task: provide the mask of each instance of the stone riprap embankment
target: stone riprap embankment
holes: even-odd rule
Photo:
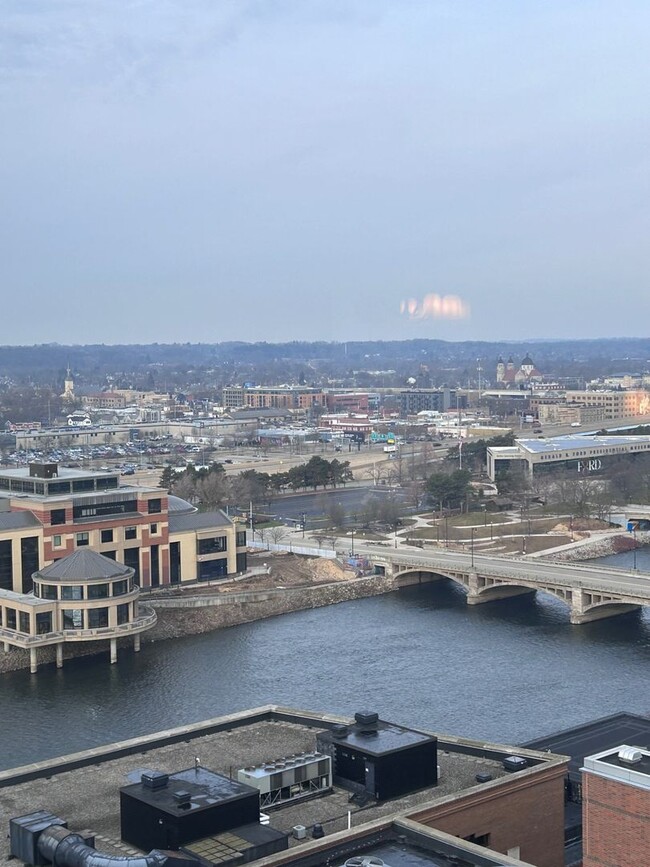
[[[636,542],[632,537],[620,534],[593,537],[561,550],[547,552],[539,558],[565,562],[572,562],[595,559],[613,554],[623,553],[633,549],[643,543],[647,543],[650,539],[642,538],[640,533]],[[650,535],[643,533],[644,538]]]
[[[183,637],[302,610],[320,607],[389,592],[395,588],[392,578],[374,575],[360,577],[337,561],[291,555],[271,555],[267,553],[250,558],[253,562],[266,561],[262,572],[257,565],[251,573],[235,581],[219,582],[211,586],[199,586],[172,593],[151,594],[146,603],[157,610],[158,619],[155,627],[142,636],[143,643]],[[7,653],[0,652],[0,674],[30,667],[29,651],[13,648]],[[99,643],[72,643],[64,645],[64,660],[76,657],[108,653],[108,641]],[[39,663],[55,663],[55,649],[39,648]],[[124,647],[126,652],[133,652],[130,639],[118,640],[118,649]]]

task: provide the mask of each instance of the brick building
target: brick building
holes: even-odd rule
[[[87,547],[132,569],[137,585],[146,588],[226,577],[246,569],[246,533],[238,531],[238,525],[220,511],[199,513],[194,507],[159,488],[121,485],[119,472],[87,471],[61,468],[56,464],[33,463],[27,468],[0,471],[0,589],[25,594],[32,592],[32,574],[80,548]]]
[[[650,864],[650,751],[623,745],[585,758],[583,771],[583,867],[635,867]]]

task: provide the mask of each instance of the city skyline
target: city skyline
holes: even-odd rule
[[[639,1],[590,7],[553,0],[542,7],[505,3],[358,0],[319,2],[125,2],[96,8],[77,0],[62,4],[5,0],[1,33],[0,105],[6,122],[0,149],[3,322],[0,344],[357,340],[428,338],[493,341],[646,335],[648,253],[646,67],[643,36],[650,31],[650,9]]]

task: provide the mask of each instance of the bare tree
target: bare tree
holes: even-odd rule
[[[196,484],[194,479],[188,474],[184,474],[172,482],[172,493],[176,496],[189,502],[193,502],[197,498]]]
[[[287,528],[282,525],[272,527],[268,528],[267,532],[271,539],[274,544],[278,544],[286,537],[287,533]]]

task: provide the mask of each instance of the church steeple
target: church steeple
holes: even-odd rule
[[[74,384],[69,363],[68,364],[66,370],[66,377],[64,381],[64,391],[62,395],[63,400],[70,401],[74,401],[75,397],[74,392]]]

